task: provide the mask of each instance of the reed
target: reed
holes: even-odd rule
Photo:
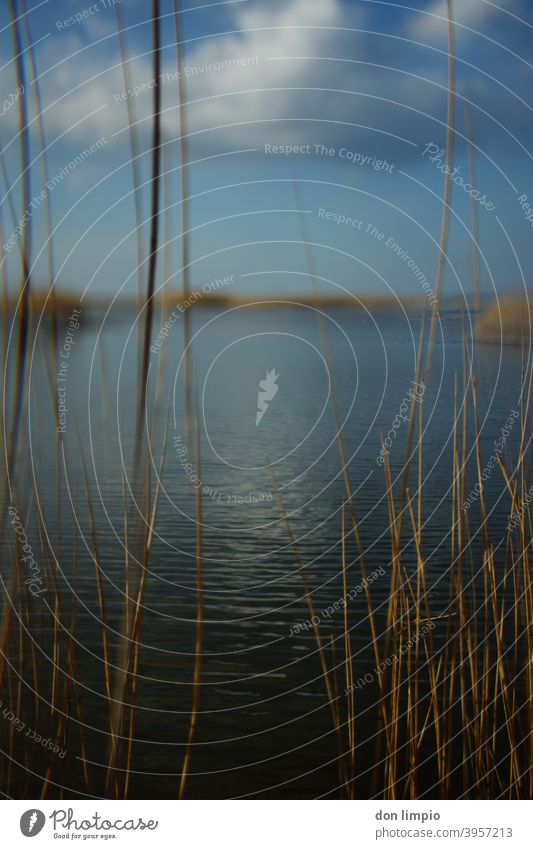
[[[31,260],[31,239],[32,233],[30,216],[20,241],[22,276],[20,296],[20,314],[18,324],[18,336],[15,385],[11,428],[10,433],[7,464],[9,476],[13,474],[15,466],[26,380],[27,350],[31,319],[31,302],[30,298],[31,288],[30,272]],[[22,208],[28,211],[31,197],[30,137],[29,139],[26,73],[23,52],[21,17],[18,13],[16,0],[9,0],[10,21],[14,44],[17,83],[24,93],[19,99],[20,162],[22,179]],[[6,187],[11,186],[6,178]]]
[[[193,690],[191,712],[187,740],[183,762],[178,795],[178,799],[183,799],[185,794],[198,717],[200,702],[204,627],[203,572],[202,547],[203,543],[203,525],[202,496],[199,488],[196,492],[196,548],[195,552],[196,574],[196,593],[197,605],[196,628],[194,652],[194,669],[192,686]],[[201,476],[200,441],[198,419],[196,417],[195,428],[196,466]]]
[[[432,306],[429,337],[424,374],[429,376],[431,371],[432,357],[436,334],[440,303],[442,294],[447,257],[450,209],[452,188],[451,174],[453,169],[455,105],[455,33],[453,13],[453,0],[447,0],[448,63],[448,92],[447,113],[446,152],[446,167],[444,183],[444,191],[440,238],[435,287],[435,302]]]
[[[459,385],[455,378],[449,567],[445,571],[449,591],[447,608],[435,610],[427,574],[422,532],[424,525],[423,479],[424,403],[411,406],[403,471],[395,488],[387,455],[384,465],[390,536],[390,588],[382,633],[375,625],[379,613],[369,601],[370,642],[376,661],[376,685],[373,689],[376,745],[373,765],[356,769],[358,746],[355,729],[364,726],[368,735],[368,706],[356,710],[358,671],[351,647],[348,605],[344,607],[343,635],[327,642],[335,661],[333,667],[326,663],[320,627],[313,629],[334,731],[339,743],[340,787],[347,798],[355,798],[356,788],[365,798],[365,779],[372,769],[373,796],[394,799],[432,796],[470,798],[527,798],[531,784],[531,611],[528,561],[532,527],[527,490],[526,447],[530,411],[531,379],[524,381],[519,453],[509,472],[499,457],[507,489],[511,496],[510,517],[527,501],[519,520],[521,539],[517,550],[510,520],[504,537],[496,547],[491,539],[490,520],[485,497],[476,381],[466,339],[460,416]],[[463,506],[467,489],[467,455],[473,451],[479,495],[479,524],[472,535]],[[302,560],[277,486],[280,509],[302,578],[311,618],[315,611]],[[342,435],[337,425],[336,434],[354,530],[358,528]],[[343,504],[341,535],[341,569],[346,600],[345,508]],[[355,536],[362,579],[366,579],[364,547],[359,532]],[[413,462],[418,463],[415,501],[409,490],[409,469]],[[419,381],[424,337],[422,321],[415,381]],[[333,684],[342,673],[346,682],[344,698]],[[321,343],[324,359],[329,362],[327,339],[321,327]],[[334,420],[339,423],[334,387],[330,395]],[[503,569],[496,566],[496,550],[505,550]],[[406,510],[412,527],[407,537],[402,519]],[[432,625],[422,642],[417,637],[423,625]],[[516,568],[516,555],[524,562],[523,579]],[[468,419],[475,426],[471,446],[468,440]],[[421,775],[432,774],[432,785],[421,784]],[[418,424],[418,450],[413,451],[414,428]],[[316,293],[317,287],[312,261],[308,259]],[[470,561],[470,577],[464,572],[464,560]],[[411,551],[414,546],[416,560],[414,574]],[[456,791],[459,772],[461,792]]]
[[[315,591],[275,473],[271,470],[280,515],[301,580],[311,622],[319,684],[331,727],[331,758],[338,767],[338,794],[348,798],[531,798],[533,794],[533,594],[530,558],[532,535],[528,461],[531,409],[530,360],[524,364],[517,455],[498,455],[498,470],[506,495],[497,513],[509,512],[503,536],[486,498],[482,459],[478,388],[472,368],[472,341],[464,330],[464,365],[454,381],[454,405],[447,534],[450,556],[435,578],[427,513],[425,402],[410,405],[403,470],[396,478],[385,454],[382,491],[386,500],[388,593],[380,604],[369,583],[369,560],[356,501],[334,379],[331,392],[331,412],[344,490],[338,509],[343,610],[339,630],[324,632],[318,621]],[[160,360],[153,400],[148,397],[149,342],[153,323],[159,237],[161,166],[161,91],[155,83],[153,111],[150,247],[140,348],[132,492],[125,467],[119,483],[122,501],[123,586],[120,604],[113,599],[104,556],[105,526],[100,518],[80,436],[77,450],[81,486],[70,485],[73,468],[58,436],[55,499],[31,484],[19,457],[29,444],[20,424],[27,408],[27,361],[33,310],[47,306],[30,291],[31,231],[28,226],[21,244],[22,282],[17,320],[17,356],[9,378],[15,386],[8,426],[3,423],[8,498],[19,508],[25,528],[33,528],[36,550],[48,587],[37,606],[22,576],[21,546],[4,514],[1,520],[8,554],[0,632],[0,695],[31,728],[46,728],[55,739],[78,754],[67,764],[54,753],[45,752],[37,765],[30,764],[12,724],[1,729],[4,755],[0,768],[3,794],[61,798],[72,784],[79,795],[129,798],[150,788],[135,778],[146,596],[168,444],[170,399],[160,445],[158,422],[164,418],[164,356]],[[202,495],[196,491],[194,660],[185,722],[174,732],[184,752],[176,784],[169,793],[183,800],[190,792],[193,758],[201,721],[206,632]],[[186,298],[191,280],[189,159],[186,96],[182,72],[178,89],[180,126],[183,292]],[[36,63],[29,30],[15,0],[9,0],[18,80],[26,80],[22,34],[29,44],[44,180],[47,174],[46,147]],[[190,312],[185,312],[185,416],[189,447],[194,443],[196,467],[201,468],[198,416],[194,420]],[[58,425],[53,369],[57,348],[57,315],[69,305],[51,292],[52,351],[36,347],[48,386],[52,421]],[[82,545],[86,547],[96,611],[90,626],[91,652],[83,644],[80,617],[84,610],[79,578]],[[414,380],[429,379],[437,311],[422,322]],[[134,114],[128,102],[139,268],[142,263],[140,180]],[[28,105],[22,99],[19,117],[23,205],[30,196]],[[454,103],[453,19],[451,0],[448,4],[449,72],[447,162],[452,163]],[[447,244],[451,183],[446,179],[436,290],[441,295]],[[362,687],[363,664],[353,642],[355,628],[362,630],[376,672]],[[314,305],[325,305],[302,217],[301,223]],[[153,74],[158,81],[161,68],[160,7],[153,1]],[[358,622],[347,591],[356,576],[363,583],[365,617]],[[64,552],[66,520],[59,521],[64,495],[69,497],[72,514],[71,548]],[[183,42],[178,1],[173,3],[178,69],[183,70]],[[122,16],[117,8],[125,87],[130,79]],[[462,508],[472,484],[480,489],[476,519]],[[93,660],[100,689],[85,686],[81,667]],[[318,321],[323,358],[333,374],[332,359],[323,320]],[[480,316],[476,341],[482,341],[500,315]],[[522,342],[524,312],[516,306],[508,311],[519,316],[514,340]],[[106,364],[102,356],[102,407],[107,408]],[[95,752],[92,734],[96,728],[109,744]],[[158,449],[152,470],[144,445],[144,438]],[[50,239],[48,274],[53,288],[55,263]],[[12,306],[6,293],[4,330]],[[72,564],[70,576],[62,568],[63,558]],[[51,209],[47,207],[47,229],[51,233]],[[63,493],[60,469],[68,482]],[[91,716],[100,709],[100,726]]]

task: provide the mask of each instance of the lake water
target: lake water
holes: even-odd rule
[[[193,394],[199,425],[200,458],[188,440],[184,410],[183,315],[176,321],[150,361],[148,413],[154,479],[160,467],[164,431],[168,420],[168,436],[143,615],[131,796],[172,798],[177,791],[192,698],[196,607],[195,584],[196,488],[201,485],[203,522],[204,643],[200,710],[187,790],[189,798],[338,796],[337,752],[313,634],[295,626],[309,618],[300,575],[281,514],[271,471],[276,476],[318,612],[342,598],[341,513],[345,491],[332,412],[332,392],[337,402],[368,571],[376,574],[370,591],[381,625],[389,595],[390,539],[384,470],[377,460],[383,436],[391,431],[390,464],[397,489],[404,465],[407,423],[392,428],[415,375],[421,316],[413,313],[325,310],[322,318],[329,351],[325,358],[315,309],[272,306],[258,309],[247,306],[225,311],[209,307],[191,309]],[[80,455],[85,459],[95,513],[114,660],[122,618],[124,585],[123,462],[131,479],[139,371],[136,314],[119,312],[100,329],[86,310],[76,330],[64,382],[66,405],[59,505],[56,500],[58,454],[49,383],[38,348],[30,374],[30,398],[24,426],[31,433],[31,449],[24,451],[24,465],[33,478],[52,546],[61,570],[59,581],[68,611],[76,616],[77,661],[89,750],[96,776],[103,780],[109,740],[108,713],[101,662],[102,647],[91,533]],[[424,391],[424,550],[434,609],[447,605],[454,403],[454,377],[458,375],[461,406],[464,346],[461,314],[444,310],[430,377]],[[522,356],[520,350],[481,346],[473,353],[478,393],[482,459],[488,460],[510,414],[520,406]],[[350,605],[351,635],[357,670],[363,675],[373,666],[364,594],[356,590]],[[504,534],[509,507],[497,467],[486,484],[495,542]],[[72,791],[81,790],[75,711],[71,708],[71,733],[62,782]],[[363,788],[373,751],[363,718],[357,728]],[[352,536],[347,537],[348,588],[360,585],[361,573]],[[322,615],[321,635],[342,638],[343,612]],[[370,729],[375,727],[375,693],[370,687],[359,695]],[[266,411],[257,424],[259,381],[266,381]],[[508,436],[506,450],[515,451],[520,424]],[[44,681],[49,679],[51,665],[44,652],[40,662]],[[37,335],[43,351],[50,342],[46,329]],[[154,341],[164,319],[156,315],[152,337]],[[474,485],[475,463],[472,455],[468,475]],[[416,495],[415,469],[409,485]]]

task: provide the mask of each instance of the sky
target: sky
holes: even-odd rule
[[[181,133],[185,131],[190,204],[191,286],[234,274],[234,293],[282,294],[309,292],[308,257],[301,240],[309,242],[315,270],[326,293],[424,295],[414,264],[431,284],[435,276],[443,203],[448,67],[446,1],[434,0],[401,3],[378,0],[248,0],[213,3],[187,0],[180,14],[187,126],[180,126],[173,0],[161,0],[162,204],[157,286],[180,289],[182,282]],[[151,4],[140,0],[122,0],[118,13],[113,0],[17,0],[23,44],[26,90],[19,94],[8,2],[1,5],[0,24],[2,104],[0,108],[2,268],[9,286],[17,287],[20,277],[20,238],[31,232],[32,277],[36,285],[47,285],[48,269],[46,201],[52,214],[54,283],[58,290],[109,296],[135,294],[139,277],[128,104],[132,111],[138,146],[137,164],[141,182],[141,281],[146,281],[149,232],[153,88]],[[533,162],[531,144],[533,1],[529,0],[455,0],[456,78],[454,169],[445,295],[470,294],[472,289],[472,199],[460,181],[469,185],[465,104],[470,114],[477,183],[482,292],[489,297],[529,285],[532,254]],[[18,105],[23,98],[30,118],[32,204],[28,215],[22,194]],[[42,151],[29,39],[31,39],[42,109],[46,156]],[[122,22],[128,72],[124,73],[116,21]]]

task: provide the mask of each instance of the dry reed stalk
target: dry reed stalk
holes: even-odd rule
[[[487,786],[488,779],[492,766],[492,752],[488,742],[489,738],[488,731],[490,695],[490,671],[491,667],[490,646],[490,622],[488,614],[489,594],[489,578],[486,566],[486,560],[490,545],[488,533],[487,514],[484,493],[484,484],[482,472],[480,438],[476,383],[475,377],[472,376],[471,387],[473,410],[474,434],[474,442],[479,490],[479,502],[480,506],[483,553],[483,609],[484,631],[482,642],[482,652],[480,685],[481,689],[479,723],[478,732],[477,759],[478,763],[477,776],[478,788],[482,785]]]
[[[138,411],[135,444],[135,474],[137,481],[140,473],[142,434],[146,404],[150,340],[153,321],[154,299],[159,239],[159,221],[161,161],[161,88],[160,84],[161,68],[160,5],[160,0],[152,0],[153,76],[154,82],[152,146],[151,213],[149,260],[142,355],[141,378],[139,386]]]
[[[146,587],[149,560],[156,521],[161,488],[161,484],[168,441],[168,414],[157,475],[157,482],[152,505],[150,509],[150,496],[151,486],[147,485],[147,504],[146,511],[150,518],[146,532],[142,576],[133,614],[133,622],[131,623],[132,635],[129,646],[131,654],[127,661],[128,667],[132,666],[131,679],[131,690],[129,710],[129,728],[124,785],[122,798],[127,798],[129,789],[133,751],[133,738],[137,689],[137,682],[140,657],[141,621],[142,623],[143,604]],[[124,701],[125,697],[127,679],[125,677],[121,700]],[[124,721],[122,717],[120,724]]]
[[[126,97],[126,103],[130,152],[130,158],[132,169],[133,190],[136,228],[137,272],[138,282],[138,310],[142,310],[143,298],[142,288],[143,276],[142,272],[143,260],[142,229],[143,215],[141,190],[140,154],[137,125],[135,119],[134,107],[132,98]],[[124,82],[124,91],[129,91],[132,87],[132,77],[130,71],[124,18],[121,6],[118,2],[114,6],[116,15],[117,29],[122,70]],[[141,341],[141,329],[139,324],[139,344]]]
[[[402,596],[400,590],[402,581],[398,526],[393,494],[393,488],[388,455],[384,453],[384,465],[391,548],[391,572],[385,634],[384,658],[390,658],[394,653],[401,636],[403,612],[401,608]],[[393,668],[389,666],[383,673],[380,690],[388,699],[388,710],[385,706],[385,698],[381,699],[381,710],[384,716],[384,731],[386,739],[386,748],[384,777],[386,798],[396,799],[396,770],[397,764],[395,742],[397,727],[397,664]],[[382,449],[386,448],[382,440]]]
[[[16,367],[16,376],[13,406],[13,413],[8,452],[8,474],[10,478],[14,473],[22,409],[25,392],[27,351],[31,320],[31,298],[30,265],[32,226],[30,216],[20,238],[22,269],[22,278],[20,300],[20,316],[18,324],[18,337]],[[22,205],[24,210],[28,210],[30,205],[31,190],[30,141],[28,124],[27,91],[25,68],[24,64],[21,27],[17,7],[16,0],[9,0],[10,24],[15,46],[15,64],[17,84],[23,93],[19,98],[19,125],[22,184]]]
[[[138,386],[138,402],[134,449],[133,496],[135,503],[143,500],[142,491],[144,487],[147,499],[150,489],[142,475],[145,454],[143,432],[147,402],[150,339],[153,320],[155,287],[159,238],[159,221],[161,165],[161,89],[160,85],[161,67],[160,1],[152,0],[153,80],[152,169],[151,192],[151,217],[147,288],[141,358],[141,377]],[[140,557],[135,556],[136,570],[134,574],[126,554],[126,582],[128,593],[126,597],[122,635],[121,660],[114,693],[110,698],[110,712],[111,746],[105,782],[106,794],[114,786],[115,796],[118,792],[118,783],[113,773],[119,754],[119,743],[124,721],[124,699],[132,662],[136,662],[132,653],[131,640],[140,622],[140,608],[144,593],[149,552],[147,541],[151,534],[142,528],[142,519],[137,515],[133,529],[126,516],[125,523],[136,552],[140,547]],[[131,119],[130,115],[130,144],[134,146],[135,140],[131,133]],[[118,27],[122,29],[120,17],[117,17]],[[129,770],[126,774],[126,782],[129,782]],[[153,503],[157,504],[158,490]]]
[[[409,412],[409,416],[406,446],[400,488],[400,493],[399,514],[397,528],[397,544],[399,545],[402,532],[404,514],[409,483],[410,466],[413,454],[413,446],[414,430],[416,422],[415,410],[417,402],[421,408],[424,399],[424,395],[418,402],[413,394]],[[417,357],[414,382],[425,387],[424,383],[420,384],[422,364],[423,344],[425,332],[425,323],[426,317],[424,312],[420,329]],[[419,500],[419,511],[421,511],[421,503]],[[420,441],[422,438],[422,433],[421,431]]]
[[[0,286],[2,293],[2,340],[3,364],[7,363],[8,354],[9,322],[10,304],[8,286],[8,281],[5,262],[0,262]],[[5,244],[3,213],[0,208],[0,245]],[[2,444],[5,445],[5,417],[2,415],[0,423],[0,435]],[[9,391],[8,374],[6,373],[4,379],[4,391],[7,396]],[[2,456],[2,463],[5,461]]]
[[[154,494],[150,508],[151,489],[150,478],[146,487],[146,511],[150,520],[146,523],[143,547],[143,560],[136,586],[134,601],[129,615],[130,631],[122,630],[121,660],[119,664],[117,678],[114,690],[118,695],[112,698],[111,712],[112,744],[108,762],[105,785],[107,793],[114,783],[115,794],[118,798],[118,780],[113,774],[120,752],[120,743],[125,720],[126,697],[128,683],[131,679],[132,693],[129,706],[130,712],[129,727],[133,730],[137,685],[137,673],[139,662],[141,627],[148,568],[158,508],[163,470],[168,438],[168,422],[167,420]],[[132,732],[128,737],[128,744],[126,760],[127,764],[124,773],[124,783],[123,798],[129,789],[132,754]],[[129,595],[126,599],[126,611],[131,603]]]
[[[187,300],[190,290],[190,264],[191,260],[190,241],[190,204],[188,134],[184,65],[183,60],[183,47],[184,43],[182,35],[180,0],[173,0],[174,21],[178,72],[178,105],[180,130],[179,137],[182,242],[183,298]],[[184,371],[185,405],[187,421],[187,444],[191,447],[193,438],[192,417],[193,402],[192,393],[191,332],[191,308],[185,310],[184,317]]]
[[[505,652],[503,644],[503,634],[504,620],[500,615],[497,604],[497,583],[494,564],[494,555],[492,547],[487,553],[486,565],[489,577],[490,596],[494,625],[494,633],[496,638],[497,656],[496,673],[497,687],[493,700],[494,708],[496,712],[498,688],[502,699],[505,722],[505,729],[509,742],[511,768],[510,779],[510,787],[516,786],[520,791],[521,783],[521,774],[519,769],[516,742],[514,738],[513,725],[511,720],[512,714],[507,683],[508,675],[506,669]]]
[[[343,502],[341,517],[341,549],[343,584],[344,612],[344,639],[345,661],[345,674],[347,697],[347,717],[350,777],[354,780],[356,773],[356,721],[355,694],[353,670],[353,660],[351,646],[348,605],[348,586],[346,561],[345,502]],[[350,787],[352,793],[351,798],[355,798],[354,793],[354,786],[351,782]]]
[[[408,736],[410,748],[409,759],[409,770],[407,778],[410,799],[417,798],[417,760],[421,739],[419,723],[420,719],[420,681],[419,677],[420,661],[420,641],[416,640],[414,651],[414,657],[410,646],[407,657],[408,677]],[[417,554],[416,589],[412,592],[414,612],[414,622],[418,631],[422,620],[421,611],[421,572],[422,522],[423,459],[423,412],[424,398],[419,404],[418,427],[418,469],[417,492],[417,508],[416,523],[412,525]],[[410,455],[409,446],[405,456],[408,461]],[[409,494],[406,490],[406,496],[409,503]],[[419,354],[418,363],[421,363]]]
[[[26,5],[26,0],[21,0],[22,12],[22,19],[28,46],[32,76],[32,85],[35,97],[37,122],[41,152],[41,172],[43,185],[47,186],[49,173],[48,162],[48,150],[44,125],[41,92],[35,52]],[[47,242],[48,276],[48,292],[51,303],[52,356],[58,352],[58,319],[56,294],[54,286],[55,280],[52,228],[51,194],[47,191],[44,205],[45,215],[45,227],[48,235]]]
[[[90,486],[81,441],[78,433],[78,441],[79,453],[83,474],[91,534],[93,545],[93,551],[91,555],[95,568],[95,572],[98,602],[100,611],[100,619],[102,627],[102,640],[104,675],[105,687],[107,699],[111,702],[111,689],[110,658],[108,628],[107,609],[105,593],[102,577],[104,573],[100,556],[98,535],[90,490]]]
[[[477,186],[477,181],[471,112],[468,102],[464,102],[469,174],[469,182],[473,190],[471,200],[472,234],[472,279],[473,301],[474,309],[478,312],[481,306],[480,293],[480,260],[479,237],[479,220],[478,207],[476,198]]]
[[[454,710],[455,702],[457,641],[456,637],[457,617],[456,601],[459,590],[458,567],[459,554],[457,534],[460,507],[459,494],[460,474],[458,448],[458,378],[456,373],[454,379],[454,393],[452,447],[452,476],[451,489],[452,499],[450,536],[451,544],[449,576],[449,587],[447,611],[446,635],[443,664],[442,707],[442,778],[441,793],[442,798],[448,798],[450,790],[452,774],[452,751]]]
[[[440,666],[436,666],[434,658],[435,654],[432,632],[430,630],[424,643],[429,677],[435,739],[439,782],[441,786],[445,783],[446,763],[444,755],[444,734],[440,706],[438,682]],[[429,596],[426,576],[425,561],[419,543],[419,535],[416,531],[415,518],[411,500],[408,495],[407,502],[412,523],[415,530],[413,538],[417,549],[418,571],[420,582],[421,601],[424,609],[425,617],[428,622],[432,620],[429,602]],[[420,624],[421,619],[416,622]]]
[[[429,377],[431,369],[432,355],[435,339],[438,314],[438,307],[442,292],[448,241],[449,219],[452,186],[451,175],[453,168],[455,98],[455,41],[452,0],[447,0],[448,34],[448,89],[446,151],[446,168],[444,184],[444,190],[443,207],[435,288],[435,302],[432,307],[430,330],[426,357],[425,376]]]
[[[178,799],[182,800],[184,798],[196,728],[198,720],[198,715],[200,702],[203,647],[204,609],[203,592],[203,580],[202,569],[203,565],[202,542],[202,530],[203,526],[202,501],[201,489],[197,487],[196,492],[196,591],[197,607],[193,683],[193,691],[191,713],[187,739],[178,794]],[[199,431],[198,419],[196,419],[195,428],[195,441],[196,453],[195,462],[199,478],[201,479],[201,465]]]

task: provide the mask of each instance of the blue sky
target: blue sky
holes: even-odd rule
[[[257,0],[212,4],[189,0],[181,17],[185,51],[193,269],[192,284],[235,273],[235,292],[307,292],[301,221],[326,291],[421,295],[420,283],[387,244],[399,245],[431,281],[435,274],[444,175],[424,151],[428,144],[445,145],[447,88],[446,3],[438,0],[400,4],[370,0]],[[125,87],[112,0],[27,2],[28,16],[43,102],[49,177],[68,171],[50,192],[58,288],[133,295],[137,286],[135,224],[126,102],[119,102]],[[479,208],[483,292],[495,294],[529,283],[533,232],[518,198],[525,194],[533,207],[531,124],[533,2],[526,0],[455,2],[457,64],[456,145],[454,165],[467,182],[464,102],[469,101],[473,124],[478,188],[495,209]],[[163,74],[163,206],[158,285],[181,287],[181,214],[175,38],[171,2],[162,1]],[[153,77],[149,3],[121,0],[132,84],[146,89],[131,97],[140,146],[144,217],[148,215],[152,94],[148,86]],[[21,196],[17,104],[5,109],[17,87],[7,5],[2,3],[0,36],[5,63],[0,76],[5,111],[0,139],[10,190],[2,179],[2,240],[5,244],[25,213]],[[471,292],[470,198],[460,186],[454,186],[446,293]],[[42,162],[29,55],[26,49],[27,103],[32,119],[32,198],[43,190]],[[44,205],[32,212],[34,280],[46,281]],[[20,270],[17,250],[10,251],[3,265],[13,286]],[[100,137],[106,142],[74,169],[67,165]],[[265,153],[265,145],[299,147],[289,155]],[[341,215],[362,222],[358,228],[337,221]],[[367,163],[385,160],[392,167],[377,171]],[[141,233],[146,257],[148,226]]]

